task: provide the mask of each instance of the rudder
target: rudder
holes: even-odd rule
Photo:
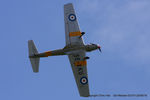
[[[39,62],[40,58],[38,57],[34,57],[34,55],[38,54],[38,52],[35,45],[34,44],[33,40],[29,40],[28,42],[29,56],[30,61],[32,66],[33,72],[39,72]]]

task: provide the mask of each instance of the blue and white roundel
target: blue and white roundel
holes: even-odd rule
[[[75,14],[70,14],[68,17],[69,20],[71,21],[75,21],[76,19],[76,18]]]
[[[88,79],[86,77],[82,77],[80,80],[80,83],[84,85],[88,83]]]

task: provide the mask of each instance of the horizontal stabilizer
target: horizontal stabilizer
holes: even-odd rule
[[[39,62],[40,58],[37,57],[33,58],[34,55],[38,54],[38,52],[35,45],[34,44],[33,40],[29,40],[28,43],[29,55],[30,61],[32,66],[33,72],[39,72]]]

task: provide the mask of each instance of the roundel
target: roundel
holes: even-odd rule
[[[84,85],[88,83],[88,79],[86,77],[82,77],[80,80],[80,83]]]
[[[76,18],[75,14],[70,14],[68,17],[69,20],[71,21],[75,21],[76,19]]]

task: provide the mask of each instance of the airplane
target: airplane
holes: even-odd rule
[[[63,48],[51,51],[44,52],[39,54],[33,41],[34,40],[28,40],[29,56],[30,61],[32,66],[33,72],[37,73],[38,71],[39,73],[39,62],[41,57],[55,56],[66,55],[68,56],[72,69],[74,76],[78,89],[79,93],[81,97],[88,97],[90,96],[88,79],[87,68],[87,62],[86,60],[90,58],[87,55],[86,57],[86,52],[90,52],[97,49],[100,51],[101,51],[101,47],[97,44],[88,44],[86,45],[84,44],[82,36],[86,33],[85,32],[81,32],[79,27],[77,19],[74,8],[72,3],[69,3],[64,5],[64,14],[65,30],[65,34],[66,46]]]

